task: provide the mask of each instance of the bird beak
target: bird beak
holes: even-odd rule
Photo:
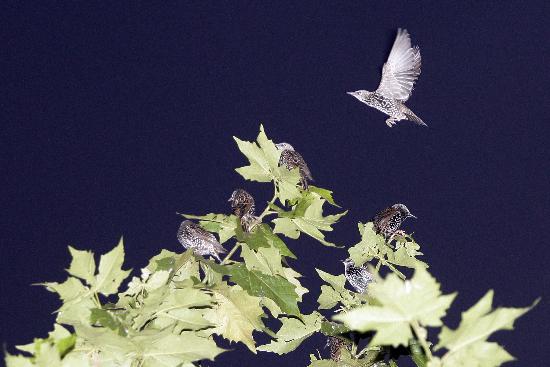
[[[345,92],[350,95],[355,96],[355,92]]]

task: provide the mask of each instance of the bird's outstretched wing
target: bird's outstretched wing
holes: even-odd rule
[[[409,97],[412,91],[414,84],[421,72],[421,58],[418,46],[412,47],[410,37],[407,30],[398,29],[397,35],[387,61],[383,66],[382,77],[377,93],[381,94],[388,98],[393,98],[405,102]]]

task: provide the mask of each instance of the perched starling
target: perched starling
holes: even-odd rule
[[[297,152],[294,149],[291,144],[285,143],[276,144],[277,149],[281,151],[279,162],[279,166],[283,165],[290,170],[298,167],[301,179],[300,180],[301,184],[304,189],[308,189],[308,180],[313,181],[313,178],[309,168],[306,163],[302,156]]]
[[[181,224],[177,233],[177,238],[184,248],[188,249],[192,248],[195,253],[199,255],[210,255],[214,257],[219,261],[221,261],[219,254],[227,252],[225,248],[223,248],[214,235],[204,229],[199,225],[189,220],[185,220]]]
[[[255,203],[252,195],[243,189],[236,189],[232,194],[228,201],[231,202],[231,206],[234,214],[240,218],[241,226],[245,232],[250,232],[258,222],[258,217],[255,216]]]
[[[334,361],[338,362],[341,358],[341,353],[343,348],[350,350],[351,346],[350,342],[341,338],[330,336],[328,336],[327,341],[325,347],[329,347],[330,349],[330,358]]]
[[[378,213],[373,219],[374,227],[376,233],[382,234],[386,240],[391,240],[394,235],[399,233],[403,231],[398,231],[404,220],[408,218],[417,218],[411,214],[408,208],[403,204],[395,204]]]
[[[372,274],[368,271],[365,265],[358,267],[356,267],[352,259],[348,258],[343,261],[345,268],[345,276],[348,281],[353,287],[357,293],[364,293],[367,289],[369,283],[373,282],[374,278]]]
[[[382,78],[377,90],[373,92],[362,90],[348,93],[369,106],[377,109],[390,117],[386,120],[386,124],[391,128],[397,121],[404,120],[409,120],[414,122],[419,125],[428,126],[408,108],[404,104],[408,99],[412,92],[414,84],[421,72],[421,58],[418,46],[411,47],[411,41],[407,30],[398,29],[397,35],[387,61],[384,65],[382,71]]]

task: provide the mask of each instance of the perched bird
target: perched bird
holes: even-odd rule
[[[325,347],[330,347],[330,357],[332,360],[337,362],[341,360],[341,353],[343,348],[350,350],[351,348],[351,342],[344,339],[332,336],[328,336],[327,341]]]
[[[250,193],[243,189],[237,189],[232,192],[231,196],[228,200],[231,204],[232,209],[234,214],[239,218],[246,214],[250,214],[254,215],[255,209],[255,203],[254,199]]]
[[[277,149],[281,151],[279,162],[279,166],[283,165],[290,170],[294,168],[298,167],[301,179],[300,180],[303,189],[308,189],[308,180],[313,181],[313,178],[310,170],[302,156],[297,152],[295,150],[292,145],[283,142],[283,143],[276,144]]]
[[[382,78],[377,90],[373,92],[364,90],[360,90],[348,93],[369,106],[375,108],[389,116],[385,123],[391,128],[399,120],[409,120],[423,126],[428,126],[407,107],[403,104],[408,100],[412,92],[414,84],[421,72],[421,56],[418,46],[411,47],[411,41],[407,30],[398,29],[397,35],[387,61],[384,65],[382,71]]]
[[[348,281],[353,287],[357,293],[363,293],[368,289],[368,284],[374,281],[374,277],[367,269],[365,265],[358,267],[356,266],[351,258],[348,258],[343,261],[345,268],[345,276]]]
[[[416,216],[412,215],[407,207],[403,204],[395,204],[377,213],[373,219],[374,228],[376,232],[383,235],[386,240],[391,240],[395,235],[404,233],[398,229],[407,218],[416,218]]]
[[[205,230],[199,225],[189,220],[184,220],[179,227],[177,234],[177,238],[184,248],[188,249],[191,248],[196,254],[204,256],[205,255],[210,255],[214,257],[219,261],[221,261],[219,254],[227,252],[225,248],[221,245],[213,234]]]
[[[258,225],[258,217],[255,216],[255,204],[254,199],[251,194],[243,189],[238,189],[233,192],[231,196],[228,200],[231,204],[233,212],[236,216],[240,218],[241,226],[245,232],[250,232],[257,223]]]

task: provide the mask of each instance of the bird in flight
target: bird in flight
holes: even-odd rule
[[[397,121],[404,120],[412,121],[421,126],[428,126],[404,104],[411,95],[415,81],[417,80],[421,72],[421,58],[419,46],[411,47],[411,42],[409,34],[406,29],[398,29],[397,35],[387,61],[383,66],[381,82],[375,92],[360,90],[353,92],[346,92],[360,101],[384,113],[389,116],[385,123],[391,128]]]

